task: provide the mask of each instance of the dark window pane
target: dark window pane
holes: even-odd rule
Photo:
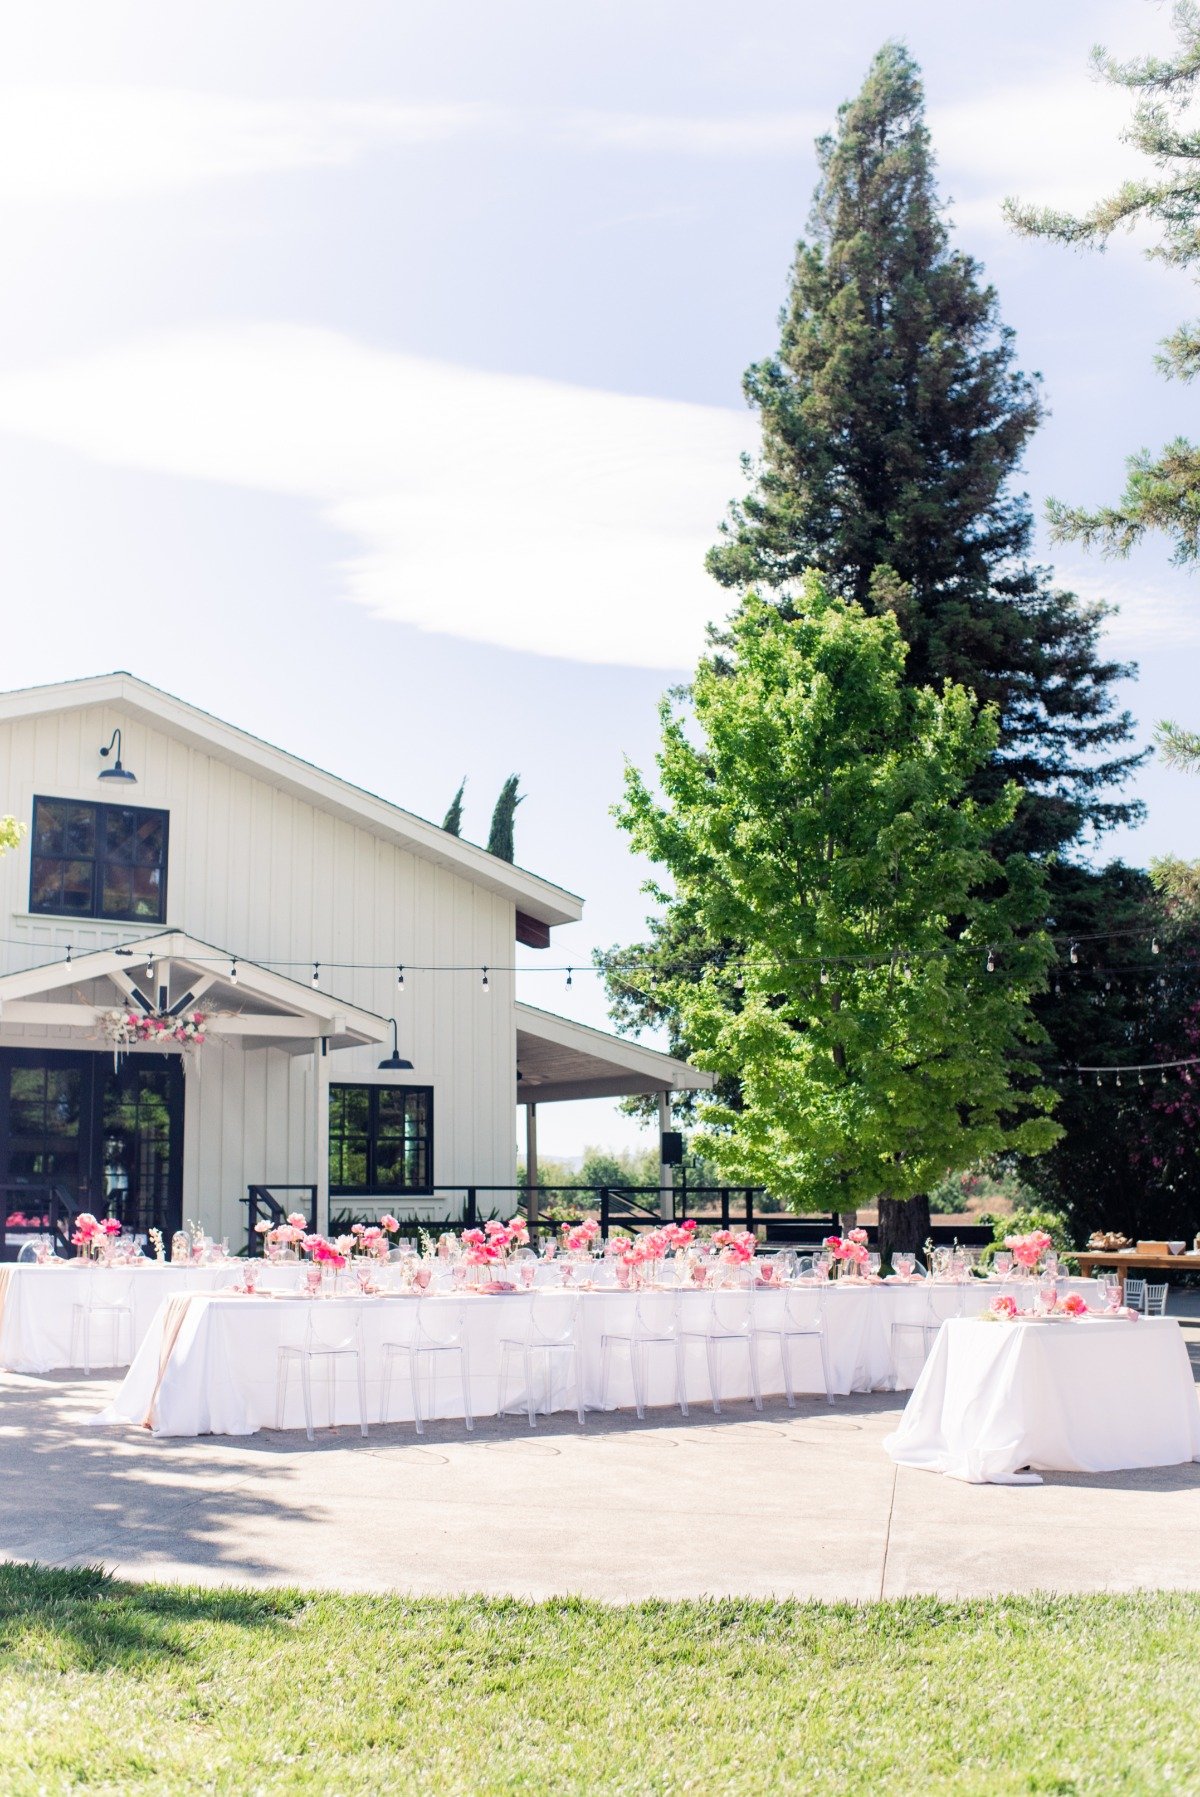
[[[162,902],[161,897],[161,874],[158,868],[136,868],[132,874],[132,911],[137,918],[161,919]]]
[[[33,849],[35,854],[46,854],[59,855],[63,853],[63,834],[65,806],[39,799],[35,805],[35,816],[33,838]]]
[[[107,859],[127,864],[133,860],[137,828],[137,813],[131,809],[110,807],[105,809],[105,851]]]
[[[102,913],[108,916],[129,916],[133,910],[132,876],[131,870],[110,864],[104,868],[103,881]]]
[[[80,1075],[75,1069],[52,1069],[46,1073],[46,1127],[49,1135],[73,1134],[78,1130],[79,1113]]]
[[[62,864],[62,907],[63,911],[84,915],[91,914],[93,902],[94,864],[90,861],[69,861]]]
[[[62,863],[56,860],[44,860],[35,857],[32,864],[30,909],[34,911],[44,910],[57,911],[61,909],[62,882]]]
[[[142,866],[161,866],[163,859],[164,837],[164,819],[161,813],[139,813],[138,818],[135,849],[135,860]]]
[[[95,807],[88,805],[78,804],[64,806],[63,853],[69,856],[92,856],[95,852]]]

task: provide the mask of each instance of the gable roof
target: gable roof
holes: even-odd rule
[[[389,1020],[180,931],[168,929],[113,947],[78,954],[0,976],[0,1019],[7,1023],[72,1029],[94,1035],[103,1011],[115,1007],[144,1011],[198,1007],[207,1014],[209,1033],[248,1048],[276,1047],[290,1053],[311,1053],[322,1038],[332,1049],[386,1042],[391,1025]],[[230,978],[230,966],[236,962],[236,982]],[[158,993],[166,993],[166,1004],[158,1004]]]
[[[159,728],[235,767],[445,867],[476,884],[513,901],[519,910],[549,926],[577,921],[582,916],[582,900],[574,894],[454,836],[410,812],[167,693],[125,671],[0,693],[0,722],[103,705]]]

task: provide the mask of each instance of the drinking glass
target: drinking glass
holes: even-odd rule
[[[322,1282],[322,1270],[319,1264],[311,1263],[305,1267],[305,1286],[310,1296],[315,1296],[320,1290]]]
[[[897,1253],[893,1258],[893,1268],[900,1279],[907,1280],[912,1277],[915,1269],[915,1253]]]
[[[1013,1267],[1013,1255],[1011,1251],[1002,1251],[995,1254],[993,1264],[997,1273],[1002,1279],[1006,1279],[1011,1275]]]
[[[873,1276],[879,1275],[881,1264],[881,1256],[879,1252],[872,1251],[868,1255],[868,1259],[867,1264],[869,1273]]]

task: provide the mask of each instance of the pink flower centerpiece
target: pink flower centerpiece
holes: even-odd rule
[[[585,1218],[576,1224],[563,1224],[560,1228],[563,1250],[567,1253],[589,1253],[600,1234],[600,1224],[593,1218]]]
[[[99,1259],[105,1255],[121,1232],[121,1224],[117,1219],[110,1217],[99,1221],[92,1213],[82,1212],[75,1218],[75,1226],[70,1239],[73,1245],[80,1249],[82,1257]]]
[[[1045,1230],[1035,1230],[1023,1235],[1016,1235],[1005,1238],[1005,1248],[1011,1251],[1017,1264],[1029,1274],[1034,1272],[1043,1256],[1053,1248],[1053,1239]]]
[[[844,1237],[833,1235],[824,1239],[823,1245],[838,1263],[842,1277],[858,1278],[869,1262],[868,1235],[866,1229],[855,1228]]]

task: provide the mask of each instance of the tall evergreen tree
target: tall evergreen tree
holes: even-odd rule
[[[1140,757],[1130,751],[1131,721],[1114,703],[1115,684],[1132,670],[1099,657],[1104,609],[1062,591],[1029,558],[1033,523],[1027,497],[1011,485],[1041,413],[1037,383],[1021,373],[993,291],[973,259],[952,247],[937,195],[919,71],[903,47],[888,43],[875,58],[859,95],[841,108],[836,132],[818,143],[819,178],[807,239],[797,247],[778,354],[747,371],[746,395],[762,417],[762,457],[746,467],[751,489],[732,509],[707,565],[726,588],[755,586],[788,616],[806,569],[818,568],[832,591],[872,612],[892,611],[910,645],[905,678],[919,686],[953,680],[996,708],[998,749],[973,779],[973,792],[986,804],[1014,779],[1027,794],[997,848],[1048,856],[1048,915],[1055,919],[1060,883],[1067,882],[1074,928],[1101,933],[1111,895],[1101,880],[1069,864],[1069,852],[1089,833],[1137,820],[1141,809],[1118,794]],[[674,970],[726,959],[741,945],[712,938],[692,908],[670,901],[652,921],[645,941],[599,956],[618,1028],[663,1027],[675,1053],[690,1052],[689,1027],[673,995]],[[1034,1004],[1051,1040],[1043,1052],[1048,1073],[1069,1059],[1057,1045],[1059,1001],[1050,987]],[[721,1095],[736,1104],[736,1082],[724,1075]]]
[[[443,820],[442,829],[455,836],[461,836],[463,812],[463,804],[466,776],[464,775]]]
[[[893,609],[910,644],[908,678],[916,685],[951,678],[997,706],[1002,734],[989,785],[1015,777],[1028,795],[1017,820],[1020,845],[1039,852],[1068,846],[1090,825],[1102,829],[1138,814],[1112,792],[1138,759],[1125,752],[1131,720],[1113,706],[1113,684],[1130,670],[1098,658],[1098,637],[1106,609],[1051,587],[1044,570],[1028,564],[1033,522],[1027,498],[1009,485],[1042,412],[1036,383],[1017,369],[1012,332],[999,320],[997,296],[972,258],[951,248],[936,189],[919,71],[904,47],[890,42],[876,55],[860,93],[840,109],[837,133],[818,141],[819,176],[807,239],[797,247],[778,354],[746,371],[745,396],[762,417],[762,454],[749,493],[732,508],[708,567],[725,586],[772,591],[786,612],[794,583],[809,567],[820,569],[835,592],[872,610]]]
[[[524,795],[518,795],[519,774],[508,776],[502,787],[494,808],[487,845],[488,852],[512,864],[515,857],[514,824],[516,807],[523,801]]]

